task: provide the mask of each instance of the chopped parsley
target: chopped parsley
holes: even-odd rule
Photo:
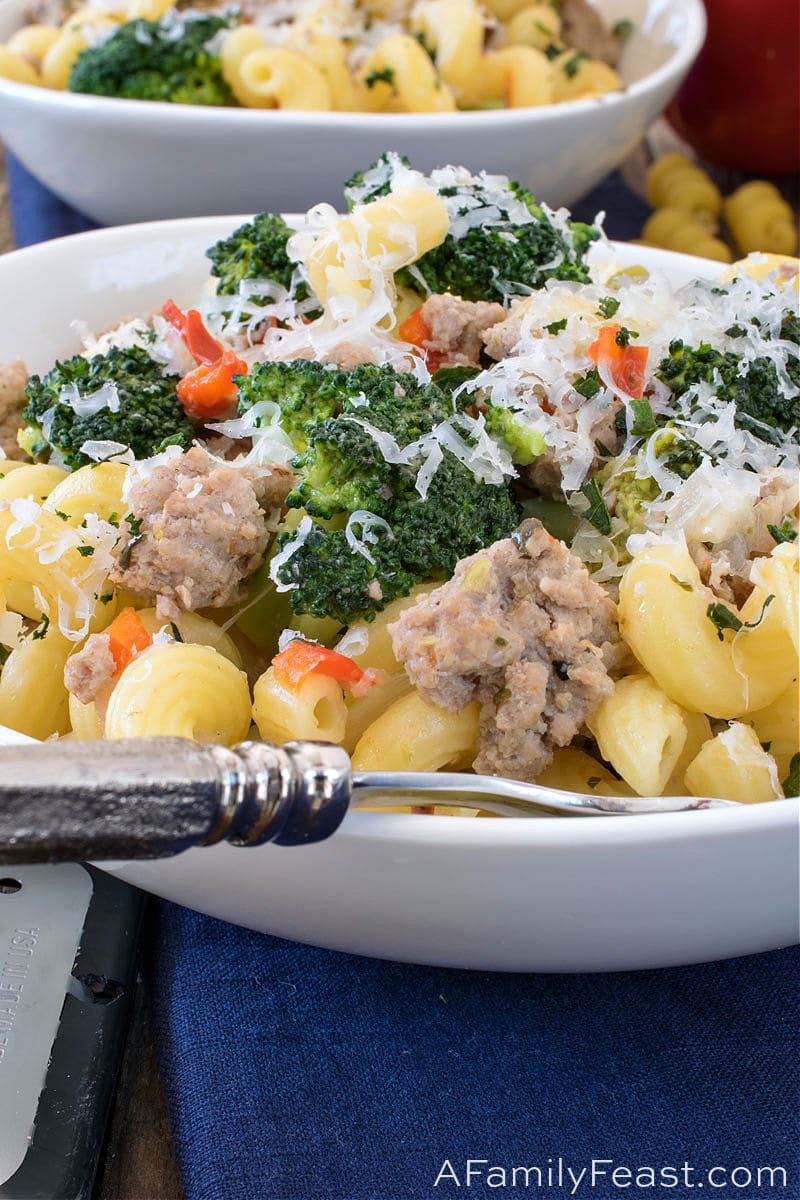
[[[55,515],[60,519],[65,522],[69,519],[67,514],[60,510],[55,510]]]
[[[433,63],[436,64],[436,52],[427,41],[424,33],[420,31],[414,34],[415,38],[428,55]]]
[[[114,597],[113,591],[108,593],[104,593],[99,596],[99,602],[104,605],[106,605],[112,601]]]
[[[178,642],[183,643],[184,639],[178,626],[175,622],[170,622],[170,627],[175,641]]]
[[[144,535],[141,530],[142,520],[130,514],[125,517],[126,524],[128,524],[131,536],[122,549],[119,556],[119,566],[122,570],[126,570],[130,564],[131,554],[134,547],[141,541]]]
[[[800,796],[800,753],[796,753],[791,760],[789,770],[789,774],[782,784],[783,791],[785,796],[794,798]]]
[[[573,389],[579,394],[589,400],[601,390],[602,386],[597,368],[593,367],[583,376],[578,378],[573,384]]]
[[[4,666],[11,652],[9,648],[5,646],[0,644],[0,667]]]
[[[781,544],[781,543],[794,542],[798,536],[798,531],[791,524],[788,518],[785,518],[780,527],[770,523],[767,526],[768,531],[776,543]]]
[[[596,480],[592,479],[584,482],[580,489],[582,493],[589,502],[589,508],[583,515],[589,523],[595,527],[601,533],[608,536],[611,532],[611,518],[606,504]]]
[[[620,306],[620,301],[614,297],[608,296],[603,298],[598,302],[597,315],[605,319],[609,319],[615,315]]]
[[[32,640],[42,640],[46,635],[49,627],[50,621],[49,617],[44,613],[39,614],[41,618],[40,622],[32,632]]]
[[[576,76],[580,68],[581,62],[588,59],[589,55],[584,52],[579,50],[564,62],[562,68],[567,78],[571,79]]]
[[[567,324],[567,318],[563,318],[546,325],[545,328],[548,333],[552,335],[555,335],[566,328]]]
[[[669,578],[684,591],[693,592],[693,587],[689,582],[682,580],[672,573],[671,572]]]
[[[628,39],[634,30],[634,23],[629,19],[621,19],[614,24],[611,29],[612,35],[620,41],[624,41]]]
[[[392,87],[395,85],[395,72],[392,68],[388,66],[380,70],[374,70],[368,73],[364,80],[365,86],[369,89],[373,89],[378,83],[382,82]]]
[[[744,622],[731,610],[725,605],[720,602],[709,604],[705,614],[716,627],[718,639],[722,642],[724,630],[731,630],[736,633],[756,628],[762,621],[767,609],[774,599],[774,593],[766,597],[760,613],[757,619],[751,622]]]
[[[636,436],[645,436],[655,431],[657,426],[651,405],[647,398],[632,399],[629,406],[633,415],[633,420],[630,431]]]
[[[88,545],[83,545],[78,547],[77,548],[77,553],[83,557],[89,557],[93,555],[95,551],[95,547]]]
[[[631,338],[638,338],[639,336],[638,332],[632,331],[622,325],[615,336],[615,341],[618,346],[625,347],[629,345]]]

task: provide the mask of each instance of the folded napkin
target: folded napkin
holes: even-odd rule
[[[180,1168],[188,1200],[436,1200],[437,1196],[685,1200],[698,1194],[750,1200],[800,1198],[800,1074],[797,1050],[800,953],[790,950],[691,968],[606,975],[548,976],[477,973],[396,965],[319,950],[238,929],[169,904],[159,904],[147,961],[155,1028]],[[90,227],[90,222],[51,197],[14,162],[9,164],[17,237],[24,244]],[[634,237],[642,224],[641,204],[614,178],[578,208],[584,218],[606,207],[611,236]]]

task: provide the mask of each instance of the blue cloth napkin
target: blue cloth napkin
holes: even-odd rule
[[[527,1197],[590,1200],[688,1200],[710,1194],[728,1200],[800,1200],[800,1071],[797,1006],[800,989],[800,951],[789,950],[685,969],[579,976],[496,975],[390,964],[318,950],[241,930],[169,904],[158,904],[148,966],[155,1028],[180,1168],[188,1200],[435,1200],[439,1197]],[[18,164],[10,162],[13,214],[20,245],[91,227],[91,223],[44,191]],[[614,176],[577,209],[584,218],[605,207],[611,236],[635,237],[645,209]]]

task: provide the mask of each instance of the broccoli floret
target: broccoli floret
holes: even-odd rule
[[[583,223],[566,221],[566,232],[521,184],[510,180],[502,191],[484,176],[467,176],[456,186],[440,182],[439,172],[428,178],[448,204],[452,221],[469,212],[476,225],[457,238],[450,232],[441,244],[426,253],[409,268],[397,272],[397,282],[425,296],[427,289],[435,293],[450,292],[469,300],[503,300],[509,292],[542,287],[548,278],[586,282],[590,279],[584,259],[590,243],[600,236],[599,228]],[[399,164],[410,166],[408,160],[388,152],[367,170],[352,177],[344,188],[349,207],[368,202],[390,192],[393,173]]]
[[[267,279],[275,281],[290,292],[296,265],[289,260],[286,245],[292,231],[280,215],[263,213],[238,228],[227,238],[220,240],[206,252],[213,265],[211,273],[218,278],[217,293],[225,295],[236,294],[242,281],[246,279]],[[308,288],[301,282],[292,294],[299,300],[308,297]]]
[[[309,614],[319,617],[331,617],[346,626],[362,615],[368,619],[393,598],[408,594],[419,579],[399,565],[396,552],[391,541],[385,546],[380,543],[371,548],[374,564],[358,553],[354,553],[344,530],[327,528],[315,521],[307,538],[302,546],[278,572],[282,582],[293,587],[288,594],[292,611],[297,615]],[[295,537],[295,533],[281,533],[276,541],[278,552]],[[379,590],[375,583],[378,578],[382,581]],[[368,594],[372,585],[373,595]]]
[[[278,571],[278,580],[293,587],[288,596],[294,613],[333,617],[347,625],[360,614],[371,614],[425,579],[450,577],[459,559],[509,534],[519,521],[519,511],[508,485],[493,486],[479,481],[446,447],[423,500],[415,486],[420,462],[407,464],[388,462],[379,442],[381,432],[401,449],[426,434],[456,411],[452,397],[433,384],[420,385],[413,375],[396,373],[390,366],[367,366],[336,373],[340,401],[336,414],[304,425],[307,449],[294,460],[301,479],[287,498],[288,507],[302,507],[314,520],[310,535]],[[352,546],[362,533],[357,520],[343,528],[360,510],[379,518],[368,541],[369,558]],[[278,537],[278,552],[296,537],[293,531]],[[377,438],[362,425],[363,420],[380,433]]]
[[[136,458],[146,458],[159,451],[165,444],[190,445],[195,433],[176,394],[177,375],[169,374],[140,347],[124,349],[114,347],[106,354],[87,359],[80,356],[58,363],[43,377],[32,375],[25,389],[27,403],[22,413],[29,427],[21,433],[20,444],[38,457],[54,449],[72,470],[92,461],[79,450],[85,441],[116,441],[132,449]],[[68,400],[78,394],[84,397],[99,390],[105,384],[114,384],[119,407],[116,412],[106,405],[92,414],[80,417]]]
[[[546,443],[542,434],[532,428],[511,411],[502,407],[490,405],[485,414],[485,426],[490,435],[504,442],[508,448],[514,463],[521,466],[529,466],[546,450]]]
[[[359,423],[362,419],[378,430],[387,433],[399,447],[408,446],[454,413],[453,399],[433,384],[421,386],[412,374],[398,374],[392,367],[366,365],[347,372],[338,372],[339,414],[306,428],[307,450],[294,461],[302,478],[286,500],[288,507],[304,507],[311,515],[328,519],[338,513],[348,513],[361,509],[386,518],[393,510],[399,497],[410,486],[418,500],[413,481],[415,473],[398,470],[398,465],[387,462],[375,438]]]
[[[786,373],[790,383],[799,389],[795,395],[787,397],[783,394],[775,363],[769,357],[758,357],[747,363],[742,354],[731,351],[720,352],[704,342],[694,349],[678,339],[670,344],[669,355],[660,362],[656,375],[679,399],[698,383],[713,385],[718,399],[735,404],[735,424],[754,433],[763,440],[777,444],[781,441],[780,432],[786,433],[800,424],[800,356],[788,360]],[[800,341],[800,322],[789,313],[782,324],[781,335],[783,340]]]
[[[258,363],[247,377],[239,379],[239,412],[244,413],[259,402],[270,401],[278,405],[281,413],[281,426],[291,439],[299,454],[307,448],[306,428],[309,424],[320,422],[334,415],[341,407],[346,374],[335,367],[308,360],[291,360]]]
[[[220,58],[206,47],[216,34],[236,23],[239,18],[211,14],[199,16],[171,14],[158,21],[136,20],[125,23],[106,40],[80,53],[71,71],[68,86],[71,91],[105,96],[210,106],[236,105],[235,97],[223,77]]]
[[[638,477],[636,473],[637,460],[632,454],[621,463],[617,460],[608,464],[595,475],[594,479],[601,487],[603,497],[613,504],[614,515],[625,523],[624,540],[631,534],[644,532],[645,528],[646,505],[661,496],[661,486],[650,476]],[[705,455],[694,442],[680,434],[673,427],[667,426],[657,435],[654,445],[655,454],[664,466],[682,479],[687,479],[701,464]]]

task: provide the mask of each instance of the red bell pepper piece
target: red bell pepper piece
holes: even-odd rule
[[[601,327],[596,341],[589,346],[588,355],[598,366],[602,366],[611,376],[617,388],[626,394],[638,400],[643,394],[648,351],[646,347],[620,344],[617,339],[621,326],[617,324],[609,324]]]
[[[218,417],[225,414],[237,397],[237,388],[233,376],[247,374],[248,364],[231,350],[225,350],[214,362],[202,364],[179,381],[176,391],[187,414],[203,420]]]

